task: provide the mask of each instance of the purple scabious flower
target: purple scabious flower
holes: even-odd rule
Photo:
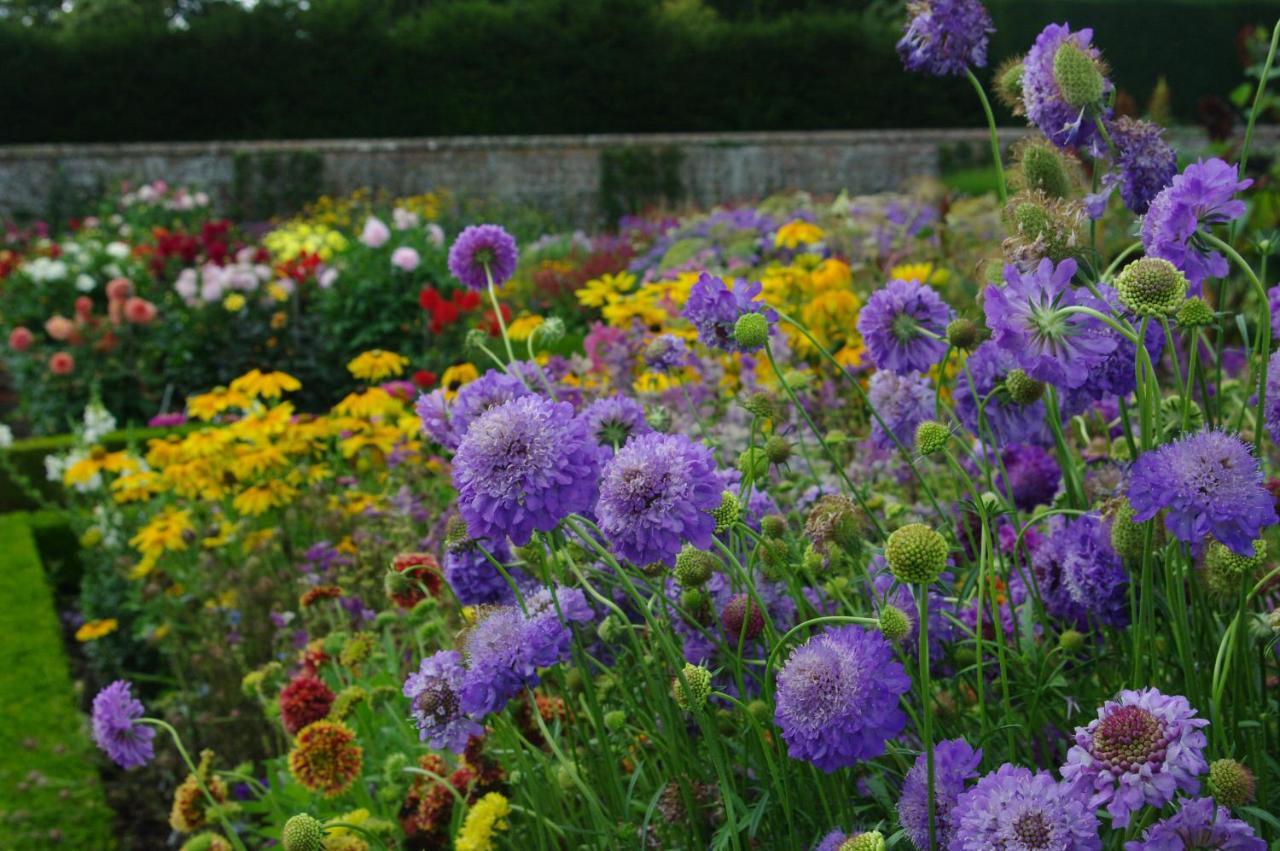
[[[1072,34],[1068,24],[1049,24],[1038,36],[1024,59],[1023,96],[1027,117],[1057,146],[1083,148],[1096,158],[1106,153],[1105,143],[1098,130],[1097,119],[1089,106],[1077,107],[1070,105],[1065,99],[1054,74],[1054,62],[1058,51],[1066,42],[1071,42],[1094,61],[1100,60],[1100,53],[1091,43],[1093,32],[1088,27]],[[1112,89],[1111,81],[1105,79],[1103,87],[1104,95]],[[1109,117],[1109,108],[1102,118]]]
[[[1264,419],[1268,433],[1274,442],[1280,443],[1280,350],[1270,356],[1268,367]]]
[[[698,331],[699,339],[708,347],[730,352],[754,351],[760,347],[749,349],[738,344],[734,331],[738,319],[747,313],[761,313],[770,323],[777,322],[777,314],[762,301],[757,300],[763,289],[759,282],[736,281],[732,289],[722,279],[703,272],[692,287],[682,315],[691,321]]]
[[[907,720],[898,705],[898,698],[910,690],[912,682],[894,656],[891,645],[879,634],[854,625],[825,630],[794,650],[777,675],[775,718],[792,758],[809,761],[827,773],[882,754],[887,741],[901,733]]]
[[[581,411],[580,417],[586,422],[588,436],[603,449],[603,458],[607,460],[634,435],[643,435],[653,431],[646,419],[643,406],[633,398],[620,395],[615,395],[593,402]]]
[[[1239,179],[1236,168],[1220,159],[1212,158],[1191,164],[1171,181],[1152,201],[1142,223],[1141,237],[1146,255],[1166,259],[1179,268],[1195,286],[1208,277],[1223,278],[1229,271],[1228,262],[1223,255],[1211,249],[1199,235],[1202,228],[1233,221],[1245,213],[1245,204],[1233,196],[1253,184],[1251,179]]]
[[[914,371],[924,372],[941,360],[947,348],[944,338],[946,326],[953,312],[933,289],[918,282],[894,279],[871,295],[858,317],[857,330],[862,336],[872,360],[878,368],[903,373]]]
[[[1156,196],[1170,183],[1177,171],[1177,156],[1171,145],[1164,139],[1163,128],[1152,122],[1132,119],[1124,115],[1108,127],[1118,152],[1115,169],[1102,176],[1102,191],[1086,199],[1091,218],[1099,218],[1107,200],[1115,188],[1119,187],[1122,200],[1129,209],[1139,215],[1145,214]]]
[[[840,847],[850,836],[838,828],[832,830],[827,834],[814,846],[813,851],[839,851]]]
[[[650,369],[660,372],[669,372],[689,364],[691,357],[691,353],[685,340],[673,334],[663,334],[654,338],[645,349],[644,356],[645,365]]]
[[[936,76],[964,75],[970,67],[986,67],[988,35],[995,31],[990,15],[978,0],[913,0],[908,5],[909,18],[904,34],[897,44],[897,50],[908,72],[923,72]]]
[[[501,286],[514,275],[518,260],[518,250],[514,238],[500,226],[491,224],[467,226],[458,236],[450,248],[447,261],[450,272],[466,286],[474,290],[484,290],[488,288],[491,278],[494,286]]]
[[[1107,626],[1120,627],[1128,623],[1128,574],[1111,545],[1108,525],[1095,513],[1071,519],[1056,516],[1050,520],[1050,535],[1033,551],[1031,561],[1041,598],[1049,615],[1085,628],[1093,619]]]
[[[1267,843],[1258,837],[1248,823],[1233,817],[1228,808],[1216,805],[1212,798],[1201,797],[1184,801],[1178,812],[1156,823],[1146,830],[1141,839],[1126,842],[1124,851],[1187,851],[1191,849],[1214,849],[1218,851],[1267,851]]]
[[[954,833],[953,813],[956,802],[965,789],[966,781],[977,777],[982,755],[981,749],[975,750],[961,737],[936,743],[934,747],[935,777],[934,796],[935,808],[935,832],[938,848],[947,848]],[[929,850],[927,757],[921,753],[905,778],[897,809],[900,823],[912,843],[921,851]]]
[[[1134,510],[1134,521],[1143,522],[1166,509],[1165,526],[1179,541],[1196,546],[1210,534],[1239,555],[1252,555],[1254,542],[1265,528],[1278,522],[1274,501],[1264,485],[1261,468],[1248,446],[1237,437],[1222,431],[1211,430],[1193,434],[1145,453],[1132,465],[1127,496]]]
[[[1037,505],[1051,505],[1061,480],[1061,469],[1055,458],[1042,447],[1030,444],[1015,443],[1005,446],[1000,453],[999,486],[1020,510],[1031,512]]]
[[[462,664],[462,655],[456,651],[441,650],[422,660],[418,671],[410,674],[403,684],[403,695],[411,700],[411,714],[420,732],[420,740],[428,743],[431,747],[447,749],[456,753],[462,753],[470,737],[483,735],[484,727],[461,711],[459,693],[466,671]]]
[[[156,732],[153,727],[137,723],[144,713],[144,705],[132,695],[130,681],[117,680],[101,690],[94,698],[92,714],[92,733],[96,744],[114,761],[123,768],[128,769],[145,765],[154,758],[154,739]]]
[[[415,402],[414,409],[420,420],[423,432],[431,439],[448,449],[456,449],[460,438],[453,426],[448,403],[443,390],[438,388],[428,393],[420,394]]]
[[[1105,805],[1115,827],[1127,827],[1131,814],[1146,805],[1159,808],[1172,801],[1179,790],[1193,794],[1199,792],[1198,776],[1209,769],[1203,754],[1207,741],[1202,729],[1210,722],[1200,718],[1185,696],[1167,696],[1152,687],[1139,691],[1123,690],[1116,701],[1107,701],[1098,711],[1098,718],[1085,727],[1075,728],[1074,743],[1061,770],[1064,781],[1090,797],[1087,804],[1092,811]]]
[[[544,590],[526,601],[526,612],[513,605],[489,611],[471,630],[464,641],[467,669],[458,690],[460,710],[477,718],[499,711],[524,688],[536,686],[540,681],[538,670],[567,660],[572,636],[570,623],[591,620],[592,613],[579,589]]]
[[[1033,271],[1023,273],[1011,264],[1004,267],[1004,287],[988,286],[984,292],[984,308],[988,327],[993,331],[992,342],[1011,354],[1030,377],[1066,388],[1079,387],[1089,380],[1091,373],[1117,347],[1116,338],[1100,320],[1086,315],[1063,313],[1064,308],[1081,305],[1107,312],[1107,306],[1087,292],[1077,290],[1070,284],[1078,266],[1072,258],[1055,265],[1045,257]]]
[[[443,575],[462,605],[504,604],[513,602],[514,594],[506,579],[481,551],[481,546],[497,561],[505,565],[512,557],[504,538],[499,545],[487,540],[472,541],[446,549],[443,561]],[[507,572],[518,586],[529,584],[529,577],[516,566],[506,566]]]
[[[550,531],[569,514],[589,510],[595,498],[599,465],[597,448],[587,435],[585,423],[575,416],[571,404],[553,402],[541,396],[528,394],[491,408],[472,423],[461,441],[453,462],[453,484],[458,493],[459,511],[473,537],[499,538],[505,535],[518,546],[526,544],[534,531]]]
[[[428,394],[420,395],[414,407],[422,423],[424,432],[439,444],[450,450],[456,450],[470,423],[490,408],[514,398],[532,394],[516,375],[490,369],[481,377],[460,387],[452,403],[447,401],[443,390],[439,388]]]
[[[947,847],[949,851],[990,851],[997,848],[1018,851],[1097,851],[1102,848],[1098,819],[1084,797],[1073,791],[1069,784],[1056,781],[1048,771],[1033,772],[1026,768],[1006,763],[994,772],[984,776],[969,790],[961,794],[950,814],[952,836]]]
[[[709,513],[720,505],[723,491],[716,473],[714,456],[708,448],[681,434],[650,433],[633,438],[605,464],[600,480],[600,496],[595,508],[600,527],[616,553],[638,565],[661,562],[671,565],[686,541],[701,549],[709,548],[716,524]]]
[[[1001,387],[1007,375],[1019,366],[1015,356],[989,339],[977,347],[965,361],[966,370],[974,381],[971,389],[967,376],[961,375],[957,380],[953,392],[957,416],[970,432],[987,442],[999,444],[1014,443],[1026,443],[1044,446],[1049,445],[1052,439],[1046,423],[1045,403],[1040,399],[1029,405],[1021,405],[1014,402],[1003,391],[990,395]],[[992,433],[989,438],[985,430],[980,428],[978,403],[987,400],[983,409],[986,426]]]
[[[919,424],[933,416],[935,397],[929,380],[918,372],[898,373],[887,370],[878,370],[871,378],[867,397],[879,418],[872,417],[871,440],[878,448],[891,449],[900,445],[909,449],[914,445],[915,430]]]

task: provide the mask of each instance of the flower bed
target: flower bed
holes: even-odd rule
[[[186,397],[187,429],[117,448],[102,443],[116,422],[99,401],[88,405],[70,448],[47,463],[66,488],[85,567],[72,626],[98,692],[92,707],[94,736],[135,805],[140,846],[173,831],[187,849],[280,846],[289,849],[568,847],[814,847],[824,849],[1265,849],[1280,838],[1277,739],[1276,443],[1280,443],[1280,353],[1270,353],[1273,309],[1260,273],[1272,246],[1252,231],[1250,171],[1216,156],[1181,163],[1157,124],[1115,115],[1101,54],[1088,32],[1050,24],[1020,64],[998,70],[995,88],[1042,132],[1001,165],[994,198],[957,199],[937,190],[870,198],[786,196],[676,219],[628,219],[618,235],[520,240],[491,223],[459,229],[438,252],[445,269],[420,299],[433,318],[489,307],[491,319],[465,329],[436,383],[411,380],[427,355],[381,344],[342,355],[343,381],[313,390],[309,377],[266,362]],[[968,77],[984,64],[988,22],[977,0],[915,4],[899,49],[909,70]],[[394,227],[363,217],[360,244],[386,252]]]

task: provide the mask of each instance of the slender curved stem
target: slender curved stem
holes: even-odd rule
[[[1007,204],[1008,195],[1006,179],[1003,166],[997,129],[993,112],[990,103],[983,86],[971,69],[966,68],[966,73],[980,100],[988,125],[993,162],[996,168],[998,181],[997,186],[999,197],[1002,205]]]
[[[1256,333],[1256,352],[1260,355],[1254,435],[1255,451],[1261,460],[1266,430],[1263,425],[1265,421],[1264,413],[1265,409],[1271,338],[1271,313],[1266,288],[1246,260],[1228,243],[1210,233],[1203,234],[1208,242],[1223,251],[1248,278],[1259,300],[1259,326]],[[1274,54],[1275,44],[1273,39],[1272,51]]]

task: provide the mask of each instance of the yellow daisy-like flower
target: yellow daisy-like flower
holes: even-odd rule
[[[361,391],[352,393],[342,399],[334,407],[332,411],[340,415],[367,419],[391,412],[399,408],[399,403],[387,392],[377,387],[371,387]]]
[[[246,304],[246,299],[241,293],[232,293],[223,300],[222,305],[227,312],[238,312],[244,308]]]
[[[259,516],[274,508],[289,504],[298,494],[298,490],[279,480],[270,480],[251,486],[237,494],[233,500],[233,506],[240,514],[248,516]]]
[[[496,792],[490,792],[474,804],[468,812],[462,827],[455,841],[455,851],[492,851],[495,847],[495,833],[508,829],[507,817],[511,814],[511,807],[506,797]]]
[[[949,280],[949,270],[938,267],[933,262],[925,262],[921,263],[903,264],[893,267],[888,275],[892,279],[898,279],[936,286],[944,286]]]
[[[281,282],[276,281],[268,285],[267,290],[269,296],[276,302],[283,302],[287,300],[289,296],[289,291]]]
[[[628,272],[622,272],[616,275],[607,274],[587,282],[583,287],[575,292],[577,298],[580,304],[586,307],[598,308],[617,299],[621,294],[630,291],[635,284],[636,276]]]
[[[89,642],[99,639],[116,631],[119,626],[118,620],[114,618],[107,618],[88,621],[81,625],[75,634],[76,641],[83,643]]]
[[[245,536],[244,545],[245,550],[249,552],[254,552],[262,549],[273,540],[276,534],[276,528],[268,528],[249,533]]]
[[[852,285],[853,277],[851,267],[842,260],[835,258],[826,258],[811,272],[811,279],[814,290],[818,292],[833,289],[847,288]]]
[[[543,317],[536,315],[526,315],[518,318],[508,325],[508,335],[511,340],[521,342],[526,341],[543,322]]]
[[[122,504],[137,502],[145,502],[163,490],[164,484],[159,474],[149,470],[141,470],[121,477],[112,482],[111,487],[115,501]]]
[[[233,380],[231,384],[231,389],[255,398],[276,399],[280,398],[284,392],[292,392],[301,389],[301,384],[296,378],[282,371],[273,371],[264,373],[255,368],[249,372]]]
[[[187,411],[191,417],[205,421],[210,421],[218,414],[231,409],[245,410],[253,404],[252,398],[242,390],[231,388],[225,388],[219,387],[207,393],[187,398]]]
[[[440,380],[440,386],[443,390],[446,399],[451,400],[455,397],[458,390],[466,384],[477,379],[479,375],[478,369],[472,363],[463,363],[448,367],[443,373]]]
[[[824,238],[825,234],[823,230],[815,224],[802,220],[797,219],[791,221],[779,228],[775,235],[775,247],[794,249],[803,244],[811,244],[819,242]]]
[[[348,369],[355,378],[362,380],[373,382],[402,374],[409,362],[407,358],[397,353],[378,349],[364,352],[356,357],[347,364]]]
[[[194,529],[189,511],[172,507],[168,507],[154,517],[130,539],[129,543],[136,550],[153,561],[166,551],[181,551],[187,548],[187,536],[193,533]]]
[[[218,549],[230,542],[238,528],[237,524],[233,523],[221,523],[217,528],[215,534],[205,537],[202,541],[202,548],[209,550]]]

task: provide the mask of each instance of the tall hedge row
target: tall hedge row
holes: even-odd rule
[[[769,130],[973,125],[978,119],[967,84],[956,80],[938,82],[902,72],[893,48],[900,22],[870,9],[827,9],[769,17],[690,20],[661,14],[656,0],[532,0],[503,4],[474,0],[453,0],[395,19],[380,2],[329,0],[304,13],[265,3],[250,11],[229,6],[191,22],[188,29],[101,27],[60,34],[0,23],[0,143],[710,130]],[[1027,47],[1044,23],[1055,20],[1093,26],[1122,87],[1144,101],[1160,72],[1170,78],[1176,116],[1189,121],[1202,94],[1224,95],[1243,78],[1234,40],[1242,25],[1271,22],[1280,11],[1273,0],[989,0],[998,29],[992,45],[993,62]]]

